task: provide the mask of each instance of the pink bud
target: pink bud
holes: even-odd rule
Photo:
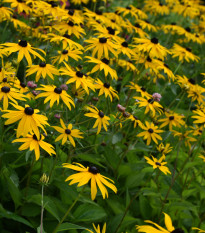
[[[118,111],[123,112],[125,112],[126,108],[119,104],[117,106]]]
[[[36,88],[37,87],[37,83],[36,85],[33,81],[28,81],[27,84],[28,87],[32,88]]]
[[[61,117],[61,115],[59,114],[55,114],[54,117],[58,119],[62,118]]]
[[[62,90],[68,91],[66,90],[68,90],[68,86],[66,84],[62,84],[61,86]]]
[[[155,101],[159,102],[162,97],[161,94],[157,93],[153,93],[152,98],[153,96],[154,101]]]

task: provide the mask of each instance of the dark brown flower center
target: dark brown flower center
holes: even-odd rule
[[[104,13],[102,11],[98,10],[97,10],[94,12],[98,15],[102,15]]]
[[[149,133],[153,133],[154,132],[152,128],[149,128],[148,131]]]
[[[41,139],[41,134],[39,140],[38,139],[36,135],[34,133],[33,138],[34,140],[38,141],[42,140]]]
[[[46,63],[44,62],[42,62],[38,65],[41,67],[46,67]]]
[[[92,167],[89,167],[88,171],[93,174],[95,174],[99,173],[98,169],[94,166],[90,166]]]
[[[186,48],[187,51],[190,52],[193,50],[190,48]]]
[[[128,47],[128,44],[125,40],[121,45],[124,47]]]
[[[77,77],[82,78],[83,77],[83,73],[81,71],[77,71],[76,74]]]
[[[68,50],[64,50],[63,49],[62,54],[66,55],[64,54],[68,54]]]
[[[137,117],[133,115],[134,119],[137,120],[138,120],[138,117]]]
[[[190,27],[186,27],[185,29],[187,32],[191,32],[191,28]]]
[[[110,86],[110,84],[108,83],[104,83],[104,87],[107,88],[111,87]]]
[[[158,44],[158,39],[154,37],[154,38],[151,39],[151,42],[155,44]]]
[[[104,57],[101,61],[106,64],[108,65],[109,64],[109,60],[105,58]]]
[[[150,99],[149,98],[148,103],[153,104],[154,103],[154,99]]]
[[[74,14],[74,10],[73,9],[69,9],[68,14],[71,16],[75,15]]]
[[[127,10],[131,10],[131,7],[129,6],[126,7]]]
[[[68,25],[72,27],[74,26],[74,23],[71,21],[70,22],[69,20]]]
[[[68,39],[70,39],[70,35],[66,34],[65,34],[62,36]]]
[[[33,115],[34,113],[34,109],[30,107],[26,107],[24,111],[26,115]]]
[[[169,68],[168,64],[164,63],[164,66],[169,69]]]
[[[104,117],[104,113],[101,111],[100,110],[98,114],[102,119]]]
[[[27,87],[26,86],[26,84],[24,83],[20,83],[20,86],[23,88]]]
[[[161,166],[161,163],[157,162],[155,162],[156,165]]]
[[[141,27],[137,22],[134,26],[138,28],[142,28]]]
[[[25,40],[20,40],[18,44],[19,45],[22,47],[27,47],[27,41]]]
[[[169,119],[170,120],[174,120],[174,116],[170,116]]]
[[[142,87],[141,88],[141,89],[144,93],[146,90],[146,88]]]
[[[107,38],[103,37],[101,37],[100,39],[99,37],[99,42],[102,43],[106,43],[107,42]]]
[[[146,60],[149,62],[152,62],[152,59],[148,56]]]
[[[196,83],[196,81],[192,78],[191,77],[188,81],[192,84],[195,85]]]
[[[69,135],[70,133],[71,135],[71,130],[67,129],[66,128],[65,133]]]
[[[5,78],[1,81],[6,82],[7,82],[7,78]]]
[[[1,91],[5,93],[8,93],[10,90],[10,88],[6,86],[5,86],[1,88]]]
[[[115,29],[111,28],[112,27],[107,27],[108,33],[112,35],[115,35]]]
[[[58,87],[59,88],[55,88],[54,91],[55,93],[60,94],[62,93],[62,88]]]

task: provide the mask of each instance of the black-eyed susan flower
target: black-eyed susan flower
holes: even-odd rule
[[[7,2],[11,4],[11,8],[16,8],[18,13],[26,12],[24,13],[28,14],[30,14],[28,13],[32,11],[32,10],[26,3],[25,1],[19,0],[4,0],[4,2]]]
[[[144,140],[147,140],[147,145],[150,145],[152,139],[156,144],[158,144],[158,141],[156,140],[162,140],[162,137],[157,133],[161,133],[164,131],[159,129],[158,130],[158,126],[155,126],[154,123],[146,121],[144,126],[143,124],[139,125],[144,131],[138,134],[137,137],[143,137]]]
[[[168,15],[169,13],[169,8],[165,3],[164,5],[161,1],[155,0],[151,0],[153,1],[146,0],[145,3],[144,10],[150,12],[151,14],[158,15]]]
[[[0,85],[0,101],[3,100],[3,109],[6,110],[7,110],[8,106],[8,102],[9,100],[13,102],[13,103],[17,105],[19,103],[15,100],[19,100],[26,101],[26,97],[25,95],[20,93],[18,89]]]
[[[131,114],[127,119],[131,120],[134,124],[134,128],[135,128],[140,125],[142,125],[142,123],[139,119],[139,118],[134,115]]]
[[[162,143],[160,143],[159,146],[156,147],[157,150],[163,155],[165,155],[172,151],[173,146],[172,148],[170,145],[170,143],[166,143],[166,145],[165,145]]]
[[[146,96],[144,98],[142,97],[134,97],[132,98],[136,99],[136,104],[140,106],[138,107],[145,107],[145,114],[147,114],[150,110],[152,114],[154,117],[156,113],[156,110],[160,115],[163,111],[161,110],[163,109],[162,105],[161,105],[156,101],[152,98],[150,98]]]
[[[25,57],[27,61],[29,66],[33,65],[32,64],[32,60],[30,55],[31,53],[34,57],[38,57],[39,59],[44,61],[45,59],[38,53],[34,50],[37,50],[41,52],[45,55],[46,55],[44,51],[41,49],[36,48],[32,47],[31,46],[26,40],[20,40],[17,44],[15,43],[5,43],[1,45],[6,46],[5,51],[8,52],[8,56],[9,55],[14,52],[18,52],[18,57],[17,59],[18,63]]]
[[[53,155],[51,154],[56,154],[54,150],[54,147],[50,144],[44,141],[43,141],[45,137],[41,134],[39,138],[34,134],[33,135],[29,134],[24,138],[21,138],[13,140],[12,143],[18,142],[22,142],[23,144],[18,148],[20,151],[30,149],[28,150],[33,151],[34,149],[36,159],[37,161],[40,157],[40,148],[41,148],[47,152],[51,157]]]
[[[99,223],[97,227],[93,224],[93,227],[96,233],[105,233],[106,231],[106,223],[104,223],[102,230],[101,232],[100,227]],[[95,233],[91,230],[87,229],[86,230],[92,233]]]
[[[51,126],[60,133],[62,134],[58,136],[55,140],[56,142],[60,140],[62,140],[62,145],[64,145],[67,140],[69,140],[71,144],[75,147],[75,142],[73,138],[84,138],[81,136],[83,133],[79,131],[81,130],[75,129],[74,130],[72,124],[68,124],[67,128],[66,126],[62,119],[60,119],[60,121],[61,127],[57,126]]]
[[[200,58],[192,53],[192,52],[191,48],[184,48],[179,45],[175,43],[173,47],[170,51],[172,54],[173,59],[174,57],[178,57],[178,58],[180,62],[184,62],[186,60],[187,62],[194,61],[198,62]]]
[[[135,56],[136,53],[131,49],[130,50],[128,42],[123,39],[119,39],[121,40],[117,41],[117,45],[118,47],[117,52],[118,54],[123,53],[121,54],[127,55],[128,58],[131,59],[131,56]]]
[[[57,61],[58,63],[59,64],[65,61],[68,62],[69,57],[77,61],[80,59],[82,59],[80,55],[84,54],[83,53],[83,52],[77,49],[73,48],[70,49],[69,47],[61,51],[58,51],[58,55],[51,58],[52,60],[52,64],[55,64]]]
[[[1,6],[0,9],[0,20],[1,22],[5,20],[9,20],[11,17],[13,12],[12,9],[11,9],[7,7]]]
[[[172,130],[172,135],[173,133],[174,137],[178,137],[180,141],[184,141],[185,146],[189,146],[187,147],[191,148],[191,143],[197,141],[197,139],[193,137],[192,132],[191,130],[187,130],[185,126],[186,131],[182,132],[176,131],[177,130]]]
[[[131,84],[126,86],[128,87],[132,90],[136,90],[134,91],[139,92],[142,97],[146,97],[150,99],[151,97],[152,99],[152,95],[151,95],[147,92],[145,87],[141,87],[135,83],[134,82],[130,82],[130,83]]]
[[[87,43],[89,43],[89,45],[87,45],[85,51],[92,50],[93,48],[92,54],[93,58],[97,53],[97,58],[100,59],[103,57],[106,57],[104,58],[109,59],[109,52],[111,52],[116,58],[118,55],[116,51],[118,48],[118,46],[111,41],[111,39],[103,37],[99,37],[101,38],[92,38],[84,41]]]
[[[47,75],[52,79],[54,80],[54,76],[52,75],[59,75],[59,71],[52,65],[44,63],[46,62],[42,62],[38,65],[33,65],[28,69],[26,71],[26,76],[29,76],[35,73],[36,73],[36,77],[35,78],[36,82],[38,82],[41,76],[45,79]]]
[[[87,61],[85,62],[94,63],[96,64],[92,69],[90,73],[93,73],[99,70],[103,70],[104,72],[105,77],[107,77],[109,73],[112,79],[116,79],[116,80],[118,79],[116,70],[112,69],[109,65],[109,60],[105,58],[103,58],[100,60],[92,57],[86,56],[84,57],[90,60]]]
[[[131,60],[128,61],[123,59],[119,59],[118,61],[118,65],[124,68],[128,71],[130,70],[134,72],[134,71],[137,72],[139,71],[137,69]]]
[[[147,160],[145,161],[152,166],[153,166],[153,170],[154,169],[158,168],[161,172],[162,171],[166,176],[168,172],[170,175],[171,173],[168,167],[164,166],[168,163],[167,162],[163,162],[161,161],[165,160],[165,155],[162,155],[160,159],[154,158],[151,154],[152,158],[153,159],[151,159],[146,156],[143,157]]]
[[[48,103],[46,102],[50,101],[50,105],[51,109],[53,105],[56,101],[58,105],[61,98],[62,100],[67,107],[71,110],[71,106],[72,104],[74,108],[75,106],[75,105],[70,95],[66,94],[68,93],[60,87],[56,87],[55,85],[41,85],[43,87],[35,89],[38,90],[43,91],[45,92],[41,93],[36,96],[36,99],[42,97],[46,97],[44,101],[44,103]]]
[[[192,123],[199,124],[204,124],[205,122],[205,115],[204,111],[197,109],[198,110],[193,110],[193,112],[195,115],[191,117],[193,118],[197,119]]]
[[[122,14],[123,16],[124,17],[128,15],[130,15],[134,17],[136,19],[138,19],[137,10],[137,8],[132,5],[127,6],[126,8],[122,7],[117,7],[116,10],[118,13],[118,14]],[[144,17],[147,18],[147,16],[145,12],[142,16],[146,16]]]
[[[160,122],[162,122],[162,125],[161,123],[160,128],[162,128],[166,126],[167,125],[169,125],[169,130],[171,131],[173,126],[178,127],[182,127],[180,126],[185,124],[184,120],[183,122],[183,118],[185,118],[185,117],[176,113],[172,112],[165,112],[165,114],[166,118],[157,120]]]
[[[117,94],[117,91],[113,89],[113,88],[110,84],[106,82],[104,83],[99,79],[96,80],[95,88],[100,90],[98,96],[100,96],[104,94],[105,94],[106,99],[109,95],[111,102],[113,99],[113,97],[116,97],[118,100],[119,98]]]
[[[19,121],[19,123],[17,129],[17,138],[18,138],[22,135],[24,138],[28,133],[35,134],[38,138],[40,137],[40,133],[38,127],[39,127],[46,133],[45,129],[44,128],[45,125],[49,125],[47,122],[48,118],[47,117],[43,115],[38,115],[39,111],[38,109],[34,109],[28,105],[25,105],[25,107],[22,107],[18,105],[12,104],[16,110],[4,110],[9,113],[7,113],[3,114],[2,117],[7,119],[5,123],[5,125],[8,125],[16,122]]]
[[[171,217],[168,214],[164,213],[165,217],[164,221],[165,223],[166,229],[153,222],[149,220],[146,220],[145,222],[153,225],[148,225],[136,226],[136,230],[137,228],[138,232],[151,233],[149,232],[158,233],[184,233],[184,231],[180,228],[175,228],[172,223]],[[154,225],[155,227],[151,226]]]
[[[14,87],[18,89],[20,93],[24,94],[28,99],[33,99],[34,97],[34,96],[30,90],[25,83],[22,82],[21,83],[19,79],[15,79],[14,86]]]
[[[132,46],[138,50],[136,51],[140,51],[145,52],[149,54],[150,58],[158,58],[164,60],[165,57],[170,53],[168,49],[167,49],[161,45],[160,44],[157,38],[153,37],[155,38],[150,39],[144,38],[134,38],[134,42],[138,45],[134,45]]]
[[[98,127],[97,134],[99,134],[101,130],[102,127],[102,125],[107,132],[107,125],[109,125],[108,119],[109,121],[110,119],[110,118],[104,114],[101,110],[99,110],[94,106],[91,107],[87,107],[88,109],[91,113],[86,113],[85,116],[89,117],[96,118],[96,121],[94,125],[93,124],[93,128],[94,128]]]
[[[64,162],[63,167],[68,168],[79,172],[76,174],[74,174],[68,177],[65,181],[72,181],[68,184],[71,185],[77,183],[78,183],[78,187],[79,187],[86,184],[91,180],[91,198],[93,201],[96,197],[97,193],[97,187],[98,185],[104,200],[107,196],[108,198],[108,192],[105,186],[109,187],[111,189],[116,193],[117,193],[117,189],[113,183],[114,183],[114,181],[100,174],[98,169],[94,166],[87,167],[87,168],[82,165],[83,164],[76,163],[76,165],[69,164]]]
[[[86,77],[84,73],[78,70],[79,71],[75,71],[64,62],[65,67],[62,67],[60,70],[62,75],[70,76],[71,78],[65,83],[68,84],[76,82],[75,83],[76,89],[80,88],[81,87],[85,90],[88,95],[89,93],[89,88],[94,91],[95,91],[95,88],[91,78],[90,79]]]
[[[194,85],[192,86],[187,90],[188,96],[188,98],[191,97],[192,101],[196,101],[200,104],[201,103],[203,103],[205,98],[203,94],[205,91],[205,89],[202,87],[198,85]]]

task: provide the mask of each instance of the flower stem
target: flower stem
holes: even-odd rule
[[[75,205],[79,199],[84,190],[86,186],[84,186],[81,191],[76,198],[72,204],[67,211],[63,217],[54,230],[53,233],[56,233],[58,229],[63,222],[66,218],[67,216]]]
[[[41,220],[40,229],[40,233],[43,233],[43,219],[44,205],[43,199],[44,193],[44,185],[42,185],[41,200]]]

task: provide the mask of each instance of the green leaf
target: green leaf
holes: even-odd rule
[[[78,207],[75,211],[73,215],[74,215],[76,221],[79,222],[93,222],[98,221],[106,217],[106,213],[103,208],[97,205],[94,205],[86,203],[79,206]]]
[[[84,161],[88,161],[89,162],[97,165],[101,167],[105,168],[105,166],[101,165],[97,160],[95,156],[96,155],[84,154],[78,154],[78,157]]]
[[[56,206],[54,203],[54,200],[50,197],[44,196],[44,208],[59,221],[60,221],[60,217]],[[41,195],[39,194],[35,195],[34,195],[29,198],[28,202],[36,203],[37,205],[41,206]]]
[[[1,204],[0,205],[0,217],[3,218],[11,219],[18,222],[22,223],[32,228],[34,227],[25,219],[9,211],[5,210]]]
[[[112,144],[116,144],[118,142],[122,141],[123,137],[122,133],[118,132],[119,133],[114,134],[112,138]]]
[[[68,230],[77,229],[88,229],[86,228],[75,224],[69,223],[65,222],[67,223],[62,223],[58,229],[57,232]]]
[[[151,206],[150,206],[148,201],[147,198],[142,195],[139,196],[139,201],[140,211],[144,219],[149,219],[151,216]]]

